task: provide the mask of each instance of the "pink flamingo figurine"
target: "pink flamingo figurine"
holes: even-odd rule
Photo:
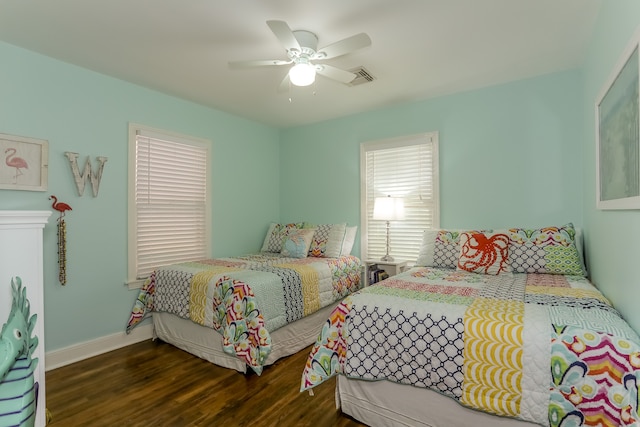
[[[5,150],[5,154],[8,154],[5,159],[6,166],[12,167],[16,169],[16,173],[15,177],[17,178],[18,175],[22,175],[24,173],[19,169],[28,169],[28,164],[23,158],[15,156],[17,150],[14,148],[8,148]]]
[[[52,195],[49,198],[49,200],[53,199],[54,201],[52,204],[52,208],[60,212],[60,217],[64,216],[65,215],[65,211],[69,210],[73,210],[72,209],[67,203],[62,202],[58,202],[58,200],[56,196]]]

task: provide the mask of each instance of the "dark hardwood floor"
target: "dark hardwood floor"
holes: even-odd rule
[[[47,372],[46,377],[47,408],[51,415],[50,427],[101,426],[133,427],[138,426],[171,427],[194,426],[323,426],[352,427],[364,425],[336,410],[334,401],[335,378],[315,388],[313,397],[307,392],[299,393],[301,375],[310,347],[296,354],[278,361],[265,369],[261,376],[252,373],[244,374],[216,366],[161,341],[146,341]]]

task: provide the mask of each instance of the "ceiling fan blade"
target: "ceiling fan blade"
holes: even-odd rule
[[[294,49],[300,51],[302,51],[298,41],[295,37],[292,31],[286,22],[277,20],[268,20],[267,24],[283,46],[284,46],[287,51]]]
[[[249,68],[265,66],[277,66],[291,64],[293,61],[277,60],[249,60],[245,61],[235,61],[229,62],[229,68]]]
[[[330,65],[323,64],[321,65],[317,65],[317,73],[324,76],[342,83],[347,84],[354,80],[357,76],[356,74]]]
[[[334,58],[357,50],[371,45],[371,40],[366,33],[360,33],[337,42],[320,49],[314,56],[315,59],[325,59]]]

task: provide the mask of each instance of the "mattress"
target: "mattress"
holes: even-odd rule
[[[348,378],[340,375],[337,379],[336,392],[336,406],[344,413],[372,427],[533,427],[538,425],[528,422],[494,416],[465,407],[453,400],[430,389],[422,389],[389,381],[368,381]]]
[[[158,338],[196,356],[222,367],[236,370],[243,373],[247,373],[247,365],[240,359],[227,353],[223,349],[223,338],[221,334],[211,329],[166,312],[157,312],[153,314],[154,338]],[[335,307],[335,304],[326,307],[309,316],[305,317],[287,325],[271,333],[272,343],[272,348],[271,352],[265,361],[264,366],[272,364],[279,359],[294,354],[314,343],[320,333],[324,323],[327,317]]]

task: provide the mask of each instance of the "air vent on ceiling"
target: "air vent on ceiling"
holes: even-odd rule
[[[370,82],[376,79],[362,66],[352,69],[348,70],[358,76],[347,85],[354,86]]]

